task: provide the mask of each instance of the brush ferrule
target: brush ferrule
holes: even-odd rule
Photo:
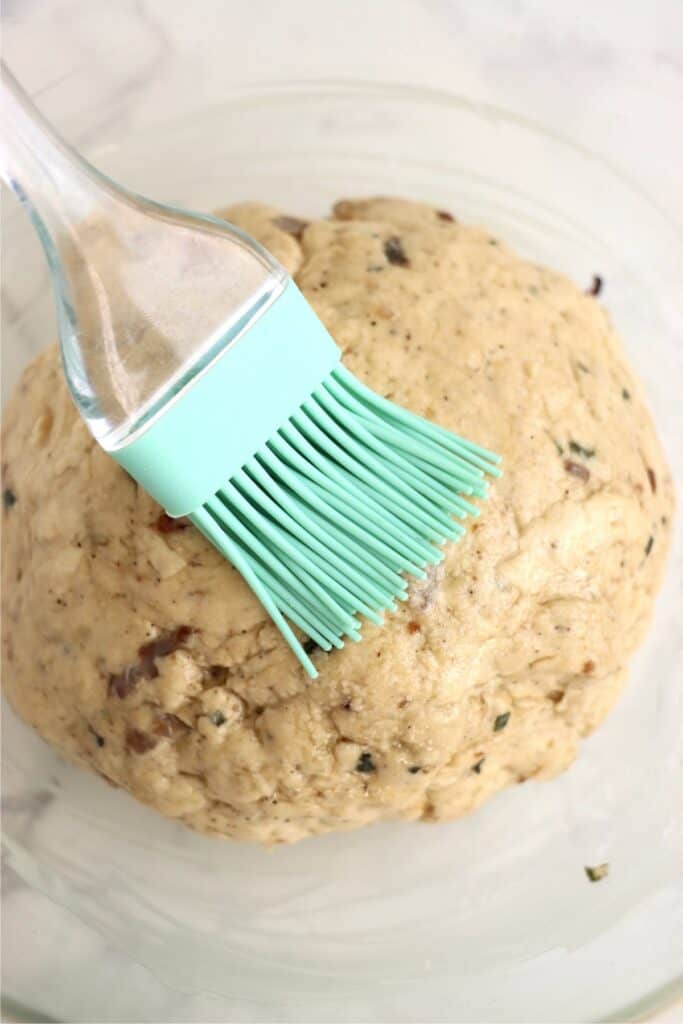
[[[141,435],[123,448],[111,453],[118,463],[174,517],[189,514],[210,499],[297,410],[340,361],[341,352],[294,283],[289,281],[283,293],[244,329],[243,335],[202,374],[191,382]]]

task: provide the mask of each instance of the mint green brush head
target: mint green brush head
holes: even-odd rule
[[[186,516],[245,578],[311,677],[318,673],[303,646],[307,638],[325,651],[359,638],[363,618],[380,623],[407,596],[408,580],[443,558],[442,545],[463,535],[462,519],[479,512],[472,500],[486,497],[486,477],[499,475],[498,456],[395,405],[366,388],[340,363],[340,351],[286,272],[256,242],[224,222],[155,204],[120,188],[85,162],[54,134],[10,75],[3,68],[1,169],[4,180],[26,206],[46,252],[55,285],[64,369],[74,401],[96,440],[173,516]]]

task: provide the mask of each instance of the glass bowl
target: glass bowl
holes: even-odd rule
[[[647,1009],[676,988],[681,959],[681,745],[681,541],[677,531],[667,579],[646,644],[635,659],[631,682],[617,708],[566,774],[551,783],[530,783],[501,794],[471,817],[446,825],[392,824],[312,840],[273,852],[196,836],[60,760],[5,707],[3,773],[5,845],[9,863],[20,875],[124,951],[131,963],[147,965],[172,1006],[178,992],[217,999],[226,1020],[597,1020]],[[675,476],[683,481],[681,371],[680,239],[664,214],[626,178],[592,154],[508,114],[432,91],[387,85],[284,84],[232,95],[219,105],[90,152],[99,167],[133,188],[163,201],[205,210],[253,197],[302,215],[325,215],[334,199],[350,195],[395,194],[429,201],[451,210],[461,220],[485,224],[526,256],[564,272],[585,287],[597,273],[605,280],[604,300],[644,381]],[[56,335],[46,267],[22,214],[6,209],[4,389],[9,390],[29,357]],[[125,984],[105,993],[95,987],[76,1004],[63,989],[53,1001],[49,985],[35,1003],[44,1014],[91,1020],[107,1006],[107,1019],[136,1019]],[[610,877],[597,886],[588,883],[583,865],[610,862]]]

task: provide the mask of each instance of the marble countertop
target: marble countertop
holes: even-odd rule
[[[189,112],[217,100],[234,86],[252,82],[330,78],[398,82],[432,86],[504,107],[564,133],[620,166],[666,209],[674,223],[683,224],[683,135],[678,128],[683,99],[683,5],[680,0],[605,0],[569,5],[550,0],[359,0],[334,3],[317,0],[249,0],[248,4],[222,0],[4,0],[2,55],[47,113],[77,145],[87,148],[164,118],[170,110]],[[111,991],[125,970],[131,998],[97,1019],[158,1020],[201,1019],[188,999],[168,1014],[160,984],[142,968],[131,971],[121,956],[64,909],[51,904],[8,870],[3,881],[3,989],[18,1000],[65,1019],[92,1020],[102,993]],[[680,1006],[661,1015],[657,1020],[680,1020]],[[50,1002],[41,997],[49,978]]]
[[[115,0],[4,0],[4,58],[46,111],[80,146],[89,146],[166,116],[169,111],[190,111],[219,99],[231,87],[257,81],[330,78],[412,83],[444,88],[474,100],[494,103],[558,130],[621,165],[679,220],[683,222],[683,190],[680,186],[683,138],[676,130],[683,90],[683,8],[678,0],[597,0],[593,3],[561,4],[554,0],[488,0],[479,4],[456,0],[347,0],[342,4],[297,0],[252,0],[245,6],[230,0]]]

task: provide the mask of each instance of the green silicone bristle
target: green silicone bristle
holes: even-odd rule
[[[486,476],[500,476],[498,456],[403,409],[369,390],[339,364],[259,451],[189,518],[247,580],[310,676],[315,679],[317,672],[290,622],[324,650],[343,646],[344,638],[359,640],[359,614],[377,623],[406,596],[405,573],[423,578],[425,566],[442,560],[439,544],[460,538],[464,528],[452,518],[479,514],[469,497],[486,497]]]

